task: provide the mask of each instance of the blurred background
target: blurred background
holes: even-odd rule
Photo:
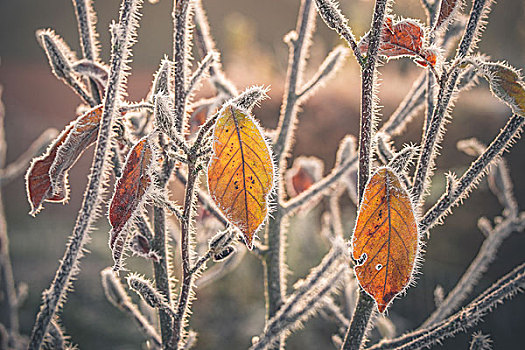
[[[46,58],[35,39],[34,32],[41,28],[53,28],[75,51],[80,52],[73,8],[69,0],[34,1],[30,0],[0,0],[0,84],[4,87],[3,99],[6,109],[5,122],[9,160],[14,160],[45,128],[54,127],[60,130],[74,118],[79,99],[51,74]],[[204,0],[204,4],[228,77],[241,89],[254,84],[271,85],[270,97],[255,113],[265,127],[274,128],[277,123],[289,51],[281,38],[295,26],[299,0]],[[67,206],[48,204],[36,218],[29,217],[23,179],[18,179],[4,189],[4,195],[15,280],[29,284],[29,296],[20,311],[22,333],[29,333],[39,305],[42,290],[48,287],[74,223],[86,182],[92,151],[89,150],[71,172],[71,200]],[[501,213],[501,208],[484,181],[472,195],[446,219],[446,224],[433,230],[426,247],[425,261],[415,287],[409,289],[405,297],[396,300],[389,311],[400,332],[418,326],[434,308],[433,291],[438,284],[447,292],[453,287],[478,250],[484,238],[475,225],[480,216],[493,218]],[[264,305],[262,267],[255,257],[247,253],[241,264],[223,279],[198,290],[191,327],[199,332],[198,349],[247,349],[252,336],[259,334],[264,323]],[[61,316],[67,332],[82,349],[139,349],[142,337],[133,322],[104,300],[98,272],[112,263],[107,243],[108,226],[105,219],[100,219],[89,247],[90,253],[82,260],[82,270]],[[293,155],[317,156],[324,161],[326,174],[333,166],[338,142],[345,134],[357,134],[360,82],[357,64],[351,57],[336,78],[305,104],[301,113]],[[486,83],[462,95],[453,112],[454,119],[445,138],[429,202],[437,199],[444,187],[444,172],[451,170],[461,174],[472,159],[455,149],[456,141],[474,136],[488,144],[510,116],[510,110],[491,96]],[[128,87],[129,99],[133,101],[142,99],[150,88],[152,76],[164,54],[171,55],[171,1],[161,0],[157,5],[145,4]],[[518,69],[525,67],[525,3],[521,0],[500,0],[494,6],[479,49],[496,60],[505,60]],[[289,244],[290,286],[316,264],[328,248],[319,236],[319,224],[324,202],[319,208],[291,222]],[[525,297],[521,295],[501,306],[486,318],[478,328],[492,337],[495,349],[516,349],[522,347],[522,334],[525,324]],[[407,59],[390,62],[381,67],[381,113],[385,120],[395,109],[421,70]],[[524,260],[525,237],[523,233],[514,233],[502,246],[495,261],[481,280],[469,300]],[[315,318],[289,339],[289,349],[332,349],[330,338],[337,328],[322,318]],[[314,37],[306,78],[312,74],[332,47],[340,43],[339,38],[318,20],[318,29]],[[364,34],[370,22],[373,0],[342,0],[342,8],[358,37]],[[102,60],[108,61],[108,24],[118,17],[119,0],[93,1],[97,12]],[[525,206],[525,185],[519,174],[525,172],[525,142],[521,139],[507,155],[518,202]],[[395,15],[424,19],[424,14],[417,0],[397,0],[393,9]],[[420,114],[403,136],[396,139],[398,148],[406,141],[419,142],[422,119]],[[470,332],[443,343],[442,349],[467,349]],[[344,199],[343,214],[348,238],[354,224],[355,208]],[[134,257],[129,267],[147,273],[150,265]],[[211,92],[205,85],[203,95]],[[177,196],[178,186],[171,189]]]

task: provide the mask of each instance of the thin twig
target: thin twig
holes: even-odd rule
[[[442,219],[478,182],[482,175],[488,171],[490,165],[508,148],[512,141],[519,133],[525,122],[525,118],[514,114],[483,154],[478,157],[456,183],[451,183],[451,188],[445,193],[441,197],[426,213],[421,220],[419,224],[421,234],[425,233]]]
[[[500,246],[507,237],[513,232],[525,229],[525,212],[520,218],[516,217],[507,217],[489,232],[477,255],[453,289],[448,294],[438,307],[419,328],[425,328],[431,326],[449,316],[462,303],[472,290],[495,257]]]
[[[525,284],[525,262],[503,277],[482,293],[473,301],[455,314],[448,318],[430,327],[419,330],[399,337],[391,340],[385,340],[367,349],[370,350],[413,350],[427,348],[435,344],[440,343],[444,339],[466,330],[475,326],[491,311],[504,300],[510,298],[517,293],[522,291]]]
[[[82,255],[84,244],[88,241],[86,237],[96,217],[100,201],[100,196],[104,182],[108,155],[111,142],[110,138],[114,113],[118,106],[118,102],[123,90],[124,74],[132,40],[138,21],[138,11],[142,0],[123,0],[121,10],[119,23],[113,27],[114,42],[111,59],[109,84],[106,92],[94,157],[88,184],[72,235],[56,275],[49,290],[45,291],[43,295],[43,305],[37,316],[32,332],[29,349],[36,350],[40,348],[50,322],[65,297],[67,291],[71,286],[71,280],[78,272],[79,259]]]
[[[437,154],[436,149],[443,136],[444,120],[450,103],[457,91],[456,86],[460,73],[457,68],[450,73],[444,72],[441,78],[437,100],[438,102],[435,107],[432,116],[430,120],[428,130],[423,130],[423,134],[421,144],[421,150],[417,166],[412,189],[413,198],[418,204],[421,200],[429,180],[430,173],[434,163],[434,160]],[[474,36],[479,26],[485,4],[487,0],[474,0],[468,23],[466,28],[456,55],[455,62],[465,57],[469,51],[474,40]]]

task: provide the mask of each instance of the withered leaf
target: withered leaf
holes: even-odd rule
[[[358,262],[355,267],[355,273],[361,287],[376,300],[378,310],[382,313],[395,296],[404,290],[411,280],[418,251],[418,230],[413,206],[408,193],[400,181],[399,177],[390,169],[385,167],[378,170],[371,178],[366,186],[364,194],[352,240],[353,258]]]
[[[502,63],[484,63],[483,68],[490,85],[490,88],[494,95],[509,105],[514,113],[525,116],[525,86],[519,74],[513,68],[509,67]]]
[[[274,172],[270,149],[264,138],[261,130],[249,114],[232,106],[228,106],[222,110],[215,125],[213,135],[214,139],[213,146],[214,154],[208,166],[207,174],[209,191],[215,203],[228,220],[243,233],[246,245],[251,249],[253,237],[267,216],[269,195],[273,187],[274,179]]]
[[[96,141],[100,121],[102,113],[102,106],[97,106],[88,111],[69,124],[60,134],[43,155],[35,158],[32,162],[26,174],[26,189],[31,208],[30,214],[35,215],[41,210],[44,201],[62,203],[67,201],[69,194],[67,179],[69,170],[85,150]]]
[[[425,30],[421,24],[411,19],[404,19],[394,23],[393,17],[387,17],[384,24],[381,35],[381,41],[379,47],[378,54],[386,57],[389,59],[404,57],[412,57],[416,63],[424,67],[428,65],[435,66],[437,59],[437,54],[433,49],[426,47],[425,40]],[[360,41],[358,45],[362,54],[367,54],[369,43],[369,32]]]
[[[150,188],[153,181],[152,177],[151,168],[155,158],[153,148],[148,137],[144,137],[135,144],[129,153],[123,169],[121,177],[116,182],[114,192],[110,203],[108,216],[112,229],[110,233],[109,245],[112,251],[115,264],[114,270],[120,270],[121,266],[123,254],[129,231],[127,227],[132,221],[135,214],[141,207],[147,198],[147,193]]]
[[[462,5],[462,0],[442,0],[440,6],[438,18],[435,24],[435,29],[440,28],[444,24],[451,20],[456,12]]]

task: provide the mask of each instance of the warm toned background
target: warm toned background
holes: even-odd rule
[[[15,158],[47,127],[61,128],[73,118],[78,98],[52,76],[43,53],[33,36],[36,29],[52,27],[78,52],[78,41],[72,6],[69,0],[0,0],[0,82],[4,87],[4,100],[7,112],[6,125],[9,159]],[[299,0],[204,0],[229,77],[240,87],[256,84],[272,85],[271,98],[255,113],[267,128],[276,126],[288,51],[281,37],[294,27]],[[21,310],[21,326],[24,333],[29,332],[39,304],[41,291],[48,286],[74,222],[85,183],[91,154],[87,152],[72,172],[72,196],[68,206],[50,205],[36,218],[29,217],[22,178],[4,190],[15,278],[29,284],[30,295]],[[484,216],[492,218],[502,211],[483,181],[479,189],[446,222],[444,228],[435,229],[427,246],[426,258],[416,287],[409,290],[406,296],[396,301],[390,311],[400,331],[418,325],[433,308],[433,288],[439,284],[449,291],[472,259],[484,237],[476,228],[477,217]],[[197,349],[246,349],[252,336],[258,334],[263,326],[264,311],[262,269],[255,257],[247,256],[242,265],[222,280],[198,291],[191,325],[201,333]],[[82,349],[138,349],[142,338],[133,324],[103,298],[99,278],[99,271],[111,263],[107,242],[107,222],[102,218],[89,246],[91,253],[83,261],[80,275],[63,313],[63,319],[68,332]],[[347,133],[355,134],[358,128],[359,79],[355,62],[351,58],[336,79],[304,106],[294,154],[314,155],[325,159],[325,169],[332,168],[338,140]],[[456,151],[455,144],[459,139],[476,136],[487,143],[494,136],[510,114],[509,110],[490,96],[483,82],[479,87],[464,95],[454,112],[454,121],[443,143],[443,156],[439,158],[433,200],[442,191],[445,171],[451,169],[461,174],[470,158]],[[129,86],[130,100],[144,97],[161,57],[171,52],[171,1],[162,0],[156,5],[145,5]],[[521,0],[499,0],[494,9],[481,46],[482,51],[499,60],[506,59],[517,68],[525,67],[525,3]],[[319,210],[292,224],[289,262],[294,273],[290,278],[291,284],[317,262],[326,247],[318,237]],[[496,349],[516,349],[522,346],[522,333],[525,326],[525,297],[520,296],[495,310],[479,328],[491,335]],[[389,116],[421,69],[407,60],[389,63],[380,69],[383,80],[380,94],[383,116]],[[524,259],[524,234],[513,234],[503,245],[496,260],[475,290],[475,295]],[[334,326],[322,319],[315,319],[289,340],[289,349],[330,349],[330,335],[335,331]],[[104,60],[108,59],[108,24],[117,17],[119,0],[95,1]],[[362,35],[370,21],[372,1],[341,1],[356,34]],[[525,205],[525,187],[521,173],[525,173],[525,143],[520,140],[508,156],[519,202]],[[338,38],[320,22],[314,40],[310,71],[317,66],[328,50],[338,42]],[[424,18],[418,0],[399,0],[394,7],[395,14]],[[461,335],[454,340],[445,342],[442,349],[466,349],[469,336]],[[421,118],[410,125],[406,139],[419,142]],[[343,208],[349,235],[353,224],[354,207]],[[147,265],[135,261],[131,266],[147,273]]]

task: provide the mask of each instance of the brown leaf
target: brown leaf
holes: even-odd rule
[[[417,64],[424,66],[430,65],[435,66],[437,59],[437,54],[434,50],[425,46],[425,30],[421,24],[411,19],[404,19],[394,23],[392,17],[386,17],[381,36],[381,41],[379,47],[378,54],[391,59],[403,57],[412,57]],[[369,32],[360,41],[358,45],[362,54],[366,54],[368,50],[369,40]]]
[[[491,90],[494,94],[497,97],[509,105],[512,109],[514,113],[525,116],[525,85],[517,71],[510,67],[502,63],[494,63],[490,62],[482,65],[489,82]]]
[[[154,163],[154,154],[153,147],[150,143],[149,138],[145,137],[136,143],[129,153],[120,178],[116,182],[112,199],[109,208],[108,216],[112,229],[110,233],[110,238],[109,245],[112,251],[115,264],[114,269],[118,271],[121,267],[123,254],[129,231],[127,227],[131,222],[138,209],[140,209],[147,198],[147,193],[150,188],[153,181],[150,169]]]
[[[462,0],[442,0],[440,6],[439,15],[434,27],[436,29],[440,28],[455,17],[455,13],[461,8],[462,4]]]
[[[415,265],[419,241],[417,224],[412,203],[408,193],[395,173],[388,168],[380,168],[371,178],[366,186],[364,194],[352,240],[353,257],[357,262],[355,268],[355,273],[361,287],[376,300],[378,310],[382,313],[395,296],[404,290],[411,280]]]
[[[87,148],[96,141],[100,121],[102,113],[102,106],[98,106],[91,109],[79,117],[67,126],[43,155],[38,157],[33,160],[26,174],[26,186],[28,198],[31,206],[30,214],[34,216],[42,209],[43,201],[64,203],[68,200],[69,192],[67,181],[68,171]]]
[[[261,130],[249,114],[232,106],[227,106],[222,112],[215,125],[213,134],[214,138],[213,147],[214,154],[209,164],[207,173],[209,191],[215,203],[231,224],[237,227],[244,235],[246,245],[251,249],[253,237],[267,217],[269,196],[274,184],[274,170],[269,147],[264,138]]]

